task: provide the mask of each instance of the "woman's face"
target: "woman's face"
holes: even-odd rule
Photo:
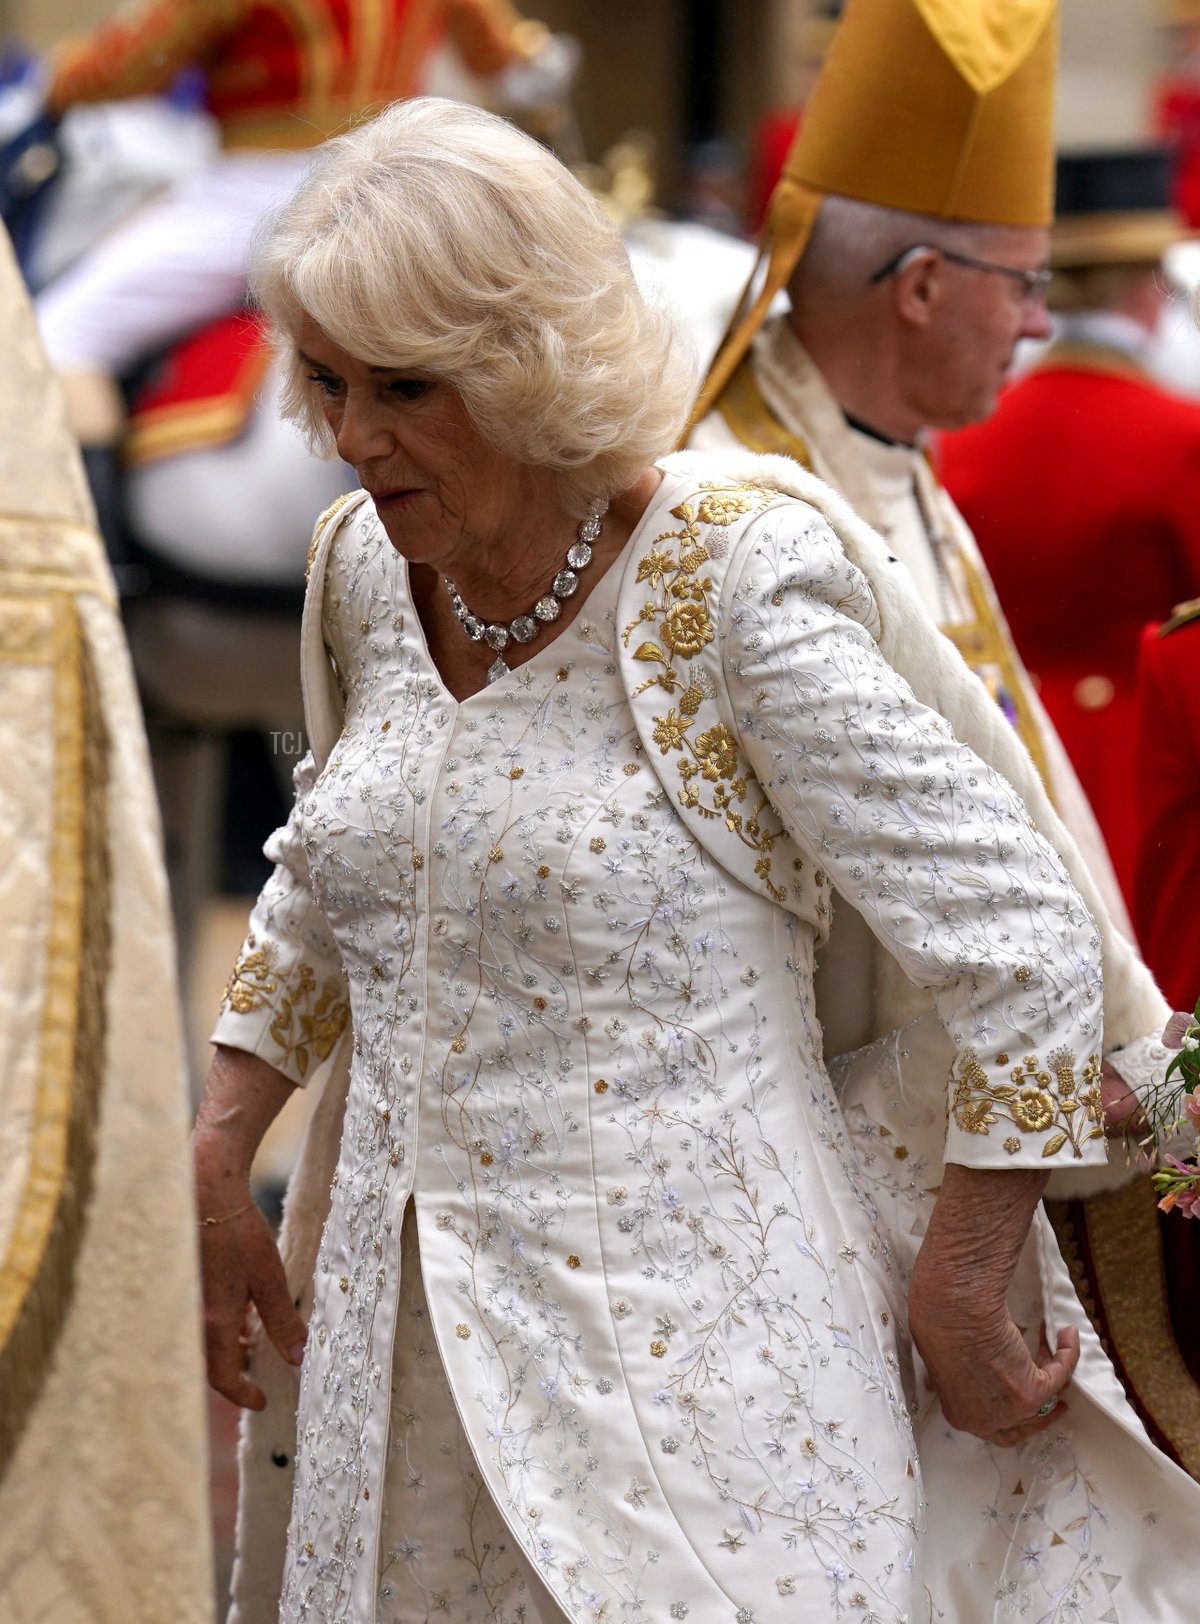
[[[297,345],[341,457],[354,468],[362,486],[371,496],[392,545],[411,562],[428,564],[449,576],[465,562],[477,569],[494,546],[519,537],[523,520],[547,477],[519,464],[486,442],[471,422],[457,392],[445,382],[388,367],[376,367],[345,352],[306,317],[297,334]]]

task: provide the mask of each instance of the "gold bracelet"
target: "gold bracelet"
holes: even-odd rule
[[[227,1223],[241,1216],[256,1206],[256,1202],[251,1200],[248,1204],[222,1217],[206,1217],[198,1220],[200,1227],[212,1227]]]

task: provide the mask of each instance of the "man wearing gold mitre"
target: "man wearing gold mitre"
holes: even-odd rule
[[[1153,999],[1131,1008],[1123,956],[1143,979],[1120,893],[1091,808],[1019,658],[978,547],[933,470],[923,439],[928,429],[965,426],[991,412],[1019,340],[1049,336],[1044,300],[1053,202],[1053,98],[1057,51],[1056,0],[850,0],[768,212],[759,267],[718,351],[694,410],[690,444],[697,449],[786,454],[836,488],[885,539],[890,559],[930,615],[973,667],[1028,749],[1028,773],[1041,779],[1078,848],[1072,865],[1105,911],[1105,1087],[1112,1129],[1119,1127],[1123,1079],[1144,1096],[1161,1080],[1165,1056]],[[851,1122],[882,1146],[910,1144],[930,1076],[942,1074],[937,1019],[896,986],[886,957],[844,909],[835,920],[818,975],[818,1010]],[[1109,1183],[1131,1177],[1119,1148]],[[1069,1181],[1054,1193],[1083,1196],[1088,1188]],[[886,1186],[886,1154],[871,1170]],[[767,314],[783,291],[789,308]],[[1013,780],[1028,801],[1031,782]]]
[[[958,428],[991,412],[1019,339],[1049,336],[1044,300],[1049,225],[1053,214],[1053,100],[1057,42],[1056,0],[850,0],[772,201],[761,248],[766,278],[732,321],[697,402],[691,446],[777,451],[798,459],[839,490],[907,567],[928,609],[1012,720],[1080,847],[1113,915],[1127,928],[1125,911],[1091,810],[1021,665],[978,550],[930,465],[922,439],[927,429]],[[785,288],[790,309],[768,317],[768,306]]]
[[[213,1608],[194,1216],[186,1152],[185,1079],[167,895],[147,753],[112,581],[55,380],[39,349],[34,320],[5,238],[0,237],[0,700],[0,1202],[0,1617],[8,1624],[211,1624]]]
[[[1045,302],[1054,174],[1053,99],[1057,51],[1057,0],[850,0],[771,203],[756,273],[715,357],[695,407],[689,444],[695,448],[780,453],[798,460],[834,487],[883,536],[943,633],[955,643],[1016,729],[1069,830],[1112,919],[1133,934],[1091,807],[1021,662],[975,541],[934,472],[924,440],[927,430],[964,426],[991,412],[1020,339],[1049,336]],[[767,314],[784,290],[789,308]],[[1133,1081],[1132,1055],[1118,1061]]]

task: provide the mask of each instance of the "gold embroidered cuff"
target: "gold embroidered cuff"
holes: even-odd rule
[[[344,978],[333,973],[320,980],[311,965],[300,958],[286,971],[279,970],[280,951],[274,941],[259,941],[252,932],[247,938],[226,985],[213,1040],[258,1053],[299,1084],[304,1082],[312,1070],[331,1055],[349,1020],[349,1007]]]
[[[990,1071],[973,1048],[963,1052],[952,1079],[951,1116],[953,1125],[964,1134],[998,1138],[1004,1133],[1003,1148],[1008,1155],[1049,1159],[1063,1153],[1072,1160],[1083,1160],[1085,1144],[1104,1137],[1099,1055],[1092,1054],[1080,1068],[1073,1050],[1062,1046],[1050,1051],[1045,1064],[1033,1053],[1012,1066],[1008,1054],[996,1054]]]

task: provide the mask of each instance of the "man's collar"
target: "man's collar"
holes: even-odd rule
[[[905,441],[889,435],[867,423],[843,407],[842,415],[847,425],[853,430],[881,444],[907,451],[914,451],[919,449],[913,442]]]

